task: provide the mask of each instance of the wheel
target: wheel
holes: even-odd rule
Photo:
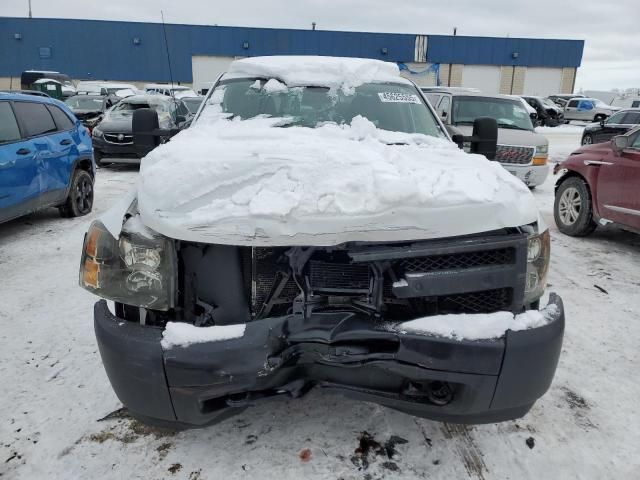
[[[593,143],[593,138],[591,134],[585,134],[582,139],[581,142],[582,145],[592,145]]]
[[[590,234],[596,229],[597,225],[593,220],[591,196],[589,188],[585,181],[579,177],[571,177],[560,184],[555,194],[554,211],[554,217],[556,224],[561,232],[571,236],[585,236]]]
[[[76,217],[85,215],[91,212],[93,203],[94,192],[93,187],[93,180],[90,174],[83,170],[76,170],[73,175],[71,185],[68,196],[64,204],[59,207],[60,213],[62,217]]]

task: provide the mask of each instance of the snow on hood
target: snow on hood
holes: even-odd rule
[[[462,235],[533,223],[538,218],[535,202],[527,187],[497,164],[477,155],[465,154],[449,141],[416,134],[405,134],[380,130],[362,116],[354,118],[351,126],[327,124],[314,129],[295,126],[282,126],[287,120],[264,117],[241,121],[209,115],[151,152],[142,162],[138,188],[138,206],[143,222],[151,228],[169,237],[197,242],[260,246],[275,245],[333,245],[349,241],[397,241]]]
[[[321,86],[341,89],[346,93],[351,93],[355,87],[372,82],[389,82],[410,84],[412,83],[400,76],[399,68],[395,63],[385,62],[379,60],[356,58],[305,56],[274,56],[272,57],[252,57],[234,61],[223,78],[250,77],[266,78],[270,79],[274,78],[284,82],[288,87],[303,86]]]

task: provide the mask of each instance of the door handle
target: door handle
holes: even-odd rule
[[[69,139],[62,139],[64,140],[60,141],[60,145],[69,145],[73,142]]]
[[[19,155],[27,155],[31,153],[31,151],[29,149],[25,148],[21,148],[15,152]]]

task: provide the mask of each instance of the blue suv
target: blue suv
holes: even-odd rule
[[[75,217],[88,214],[92,210],[95,172],[91,138],[89,132],[63,103],[46,97],[0,92],[0,223],[48,207],[58,207],[63,217]]]

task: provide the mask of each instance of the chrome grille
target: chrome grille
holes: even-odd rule
[[[133,144],[133,135],[129,134],[117,133],[104,133],[104,140],[110,143],[125,145],[124,144]]]
[[[535,151],[535,147],[523,146],[497,145],[495,160],[501,163],[525,165],[531,163]]]

